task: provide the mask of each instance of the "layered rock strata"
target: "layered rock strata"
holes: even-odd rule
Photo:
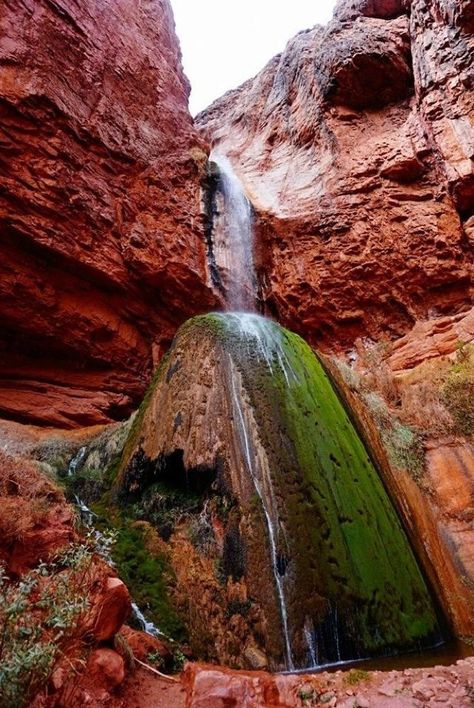
[[[124,417],[141,398],[151,370],[179,324],[193,312],[210,309],[216,302],[206,284],[205,241],[200,210],[200,181],[207,148],[195,130],[187,106],[189,87],[182,70],[169,0],[157,0],[146,4],[120,0],[114,3],[22,0],[18,2],[0,1],[0,238],[2,253],[0,268],[0,416],[61,426],[88,425]]]
[[[471,298],[474,132],[472,3],[468,0],[454,1],[355,0],[340,2],[330,25],[301,32],[254,78],[219,99],[197,118],[197,124],[218,149],[229,157],[259,215],[259,267],[264,307],[311,341],[332,348],[341,344],[351,345],[356,335],[400,335],[428,313],[441,315],[462,310]]]

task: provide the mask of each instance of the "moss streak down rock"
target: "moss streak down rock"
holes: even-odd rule
[[[259,316],[227,313],[196,317],[181,328],[127,445],[120,481],[124,493],[138,492],[161,475],[164,458],[180,450],[192,484],[196,484],[201,470],[215,470],[213,488],[233,499],[238,510],[243,576],[251,600],[267,620],[254,633],[252,638],[264,648],[274,668],[285,664],[282,607],[277,586],[283,589],[292,657],[297,668],[424,646],[437,638],[437,621],[428,592],[407,539],[378,474],[319,360],[300,337]]]

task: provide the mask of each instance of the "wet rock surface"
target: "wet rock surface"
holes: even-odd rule
[[[439,640],[437,618],[417,563],[376,470],[319,361],[300,338],[271,321],[255,315],[226,313],[193,318],[179,331],[132,426],[116,482],[115,494],[122,507],[140,508],[149,522],[165,488],[195,494],[192,522],[171,527],[165,540],[170,539],[177,591],[187,612],[186,621],[195,654],[244,668],[304,668],[410,649],[417,645],[430,646]]]

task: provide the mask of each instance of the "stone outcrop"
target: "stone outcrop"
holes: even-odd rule
[[[357,335],[400,337],[421,317],[457,313],[470,302],[472,267],[474,118],[472,8],[471,0],[341,0],[331,24],[299,33],[258,75],[216,101],[196,119],[204,134],[230,159],[256,209],[259,246],[257,256],[264,308],[311,341],[324,346],[351,345]]]
[[[413,534],[424,546],[438,577],[436,582],[444,605],[458,636],[474,637],[474,448],[469,428],[473,416],[472,407],[473,373],[472,346],[474,339],[473,310],[466,313],[418,323],[406,336],[392,344],[386,353],[386,363],[393,374],[403,406],[408,409],[407,422],[429,429],[425,444],[425,466],[421,490],[406,473],[397,475],[398,492],[410,509]],[[446,432],[442,430],[444,410],[429,391],[439,389],[446,390],[446,382],[456,385],[447,402],[450,415],[454,417]]]
[[[474,341],[474,309],[456,315],[418,322],[403,338],[396,340],[391,344],[388,359],[389,368],[397,375],[402,376],[422,363],[445,356],[454,356],[459,348]]]
[[[432,705],[443,705],[455,708],[470,708],[474,659],[469,658],[448,667],[438,666],[427,669],[407,669],[403,671],[361,671],[326,673],[307,675],[272,675],[261,672],[238,672],[206,665],[188,664],[184,675],[187,697],[186,708],[220,708],[244,705],[248,708],[293,708],[297,706],[325,706],[343,708],[358,706],[362,708],[421,708]]]
[[[371,459],[319,361],[300,337],[257,315],[229,313],[193,318],[180,329],[131,428],[116,484],[116,495],[121,505],[130,504],[172,541],[171,557],[194,653],[242,667],[302,668],[432,645],[440,639],[436,615],[425,583],[404,532]],[[165,496],[193,494],[193,509],[183,528],[163,529],[157,512]]]
[[[94,638],[97,643],[111,641],[131,614],[131,598],[126,586],[119,578],[114,576],[111,571],[109,576],[103,577],[96,584],[96,594],[81,629],[84,634]]]
[[[189,86],[183,73],[169,0],[142,3],[126,0],[104,4],[94,0],[0,1],[0,238],[2,253],[0,268],[0,416],[67,427],[121,419],[135,407],[143,393],[152,368],[180,322],[194,312],[211,310],[216,301],[208,288],[199,187],[207,147],[194,129],[187,105]]]
[[[474,452],[472,433],[474,417],[474,347],[473,314],[471,310],[466,313],[419,322],[402,338],[380,348],[378,357],[375,348],[358,341],[352,370],[353,384],[349,375],[341,389],[362,424],[362,434],[382,465],[384,479],[410,533],[411,538],[454,634],[472,641],[474,634]],[[394,424],[401,438],[386,437],[388,432]],[[409,440],[418,440],[417,447],[410,447]],[[331,366],[332,374],[338,379],[338,371]]]
[[[18,577],[35,567],[41,561],[49,561],[62,547],[66,546],[76,539],[73,509],[66,503],[63,492],[39,469],[38,464],[28,460],[8,455],[1,451],[0,457],[0,561],[8,574]]]

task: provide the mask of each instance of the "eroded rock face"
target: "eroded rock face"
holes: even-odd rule
[[[429,2],[422,0],[343,0],[337,6],[334,19],[326,28],[319,27],[300,33],[254,78],[219,99],[196,119],[204,134],[228,155],[260,217],[257,227],[260,240],[258,256],[264,306],[312,342],[326,345],[351,344],[357,335],[401,335],[426,313],[450,314],[471,300],[472,250],[468,247],[473,209],[473,150],[472,4],[470,0]]]
[[[211,310],[215,300],[207,286],[204,239],[200,214],[199,187],[206,146],[194,130],[187,106],[189,87],[182,71],[170,4],[165,0],[142,4],[126,0],[110,3],[62,1],[40,3],[30,0],[15,3],[0,1],[0,232],[2,255],[0,267],[0,414],[4,417],[68,427],[122,419],[141,398],[153,361],[157,359],[177,327],[191,312]]]
[[[471,641],[474,634],[474,453],[473,439],[474,341],[473,310],[417,323],[407,335],[391,343],[382,343],[380,359],[363,341],[357,343],[352,373],[357,378],[352,382],[347,376],[341,388],[361,424],[361,432],[369,447],[377,452],[377,458],[382,466],[384,479],[410,532],[411,539],[454,634]],[[394,423],[405,443],[386,433]],[[420,448],[404,446],[413,434],[418,437]],[[332,373],[338,379],[338,370],[333,368]]]
[[[425,583],[406,537],[375,468],[319,361],[300,337],[257,315],[225,313],[193,318],[181,328],[150,389],[128,439],[117,484],[118,498],[152,517],[168,487],[168,495],[193,491],[202,498],[194,507],[194,522],[172,532],[172,559],[179,593],[186,595],[186,617],[196,654],[246,667],[304,668],[427,646],[439,640],[437,621]]]

